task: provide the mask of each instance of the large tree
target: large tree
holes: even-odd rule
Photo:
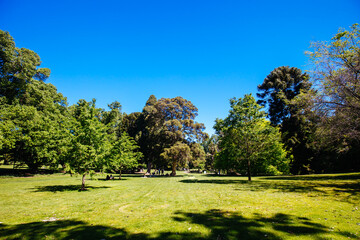
[[[173,98],[161,98],[155,105],[156,113],[162,127],[161,130],[161,134],[164,145],[165,143],[164,153],[171,151],[174,157],[177,150],[181,156],[185,156],[185,147],[181,144],[187,144],[189,147],[193,142],[201,141],[207,137],[207,134],[202,131],[205,129],[204,124],[196,122],[195,119],[198,114],[198,109],[189,101],[181,97],[177,97]],[[171,163],[172,168],[171,176],[175,176],[177,166],[174,158]],[[169,160],[171,158],[164,158]]]
[[[311,139],[313,128],[311,124],[298,114],[302,109],[292,102],[299,94],[308,92],[311,87],[311,83],[309,80],[309,75],[294,67],[283,66],[275,69],[265,78],[263,83],[258,86],[259,93],[257,95],[259,98],[258,103],[263,106],[266,106],[269,113],[270,120],[273,125],[279,127],[282,134],[282,138],[287,148],[292,154],[294,156],[292,164],[292,172],[296,174],[302,173],[306,173],[313,153],[309,142]]]
[[[33,79],[45,81],[50,75],[50,70],[47,68],[39,68],[41,61],[39,56],[34,52],[28,49],[24,48],[16,48],[14,40],[11,35],[7,32],[0,30],[0,97],[6,97],[6,103],[12,103],[15,99],[19,99],[26,90],[26,85]]]
[[[263,166],[263,170],[265,174],[279,174],[287,172],[287,165],[286,153],[282,146],[279,131],[265,120],[266,113],[260,109],[263,108],[258,105],[251,94],[238,99],[234,98],[230,100],[231,109],[228,116],[224,119],[217,119],[214,127],[216,131],[220,136],[220,147],[221,151],[218,155],[218,160],[222,164],[218,164],[219,168],[226,169],[237,170],[246,164],[246,171],[248,176],[248,180],[251,181],[251,176],[254,171],[253,166],[256,162],[262,162],[257,166]]]
[[[317,135],[319,144],[324,143],[323,147],[327,148],[335,158],[333,161],[327,161],[327,166],[332,166],[332,171],[360,171],[359,153],[360,143],[360,29],[358,24],[354,24],[349,30],[342,29],[328,42],[316,42],[312,43],[312,51],[308,53],[312,62],[311,76],[314,86],[314,91],[302,96],[302,105],[308,108],[306,112],[315,115],[315,118],[318,122],[318,128]],[[330,149],[326,146],[332,146],[333,150]]]

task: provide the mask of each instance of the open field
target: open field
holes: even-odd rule
[[[348,174],[277,177],[255,177],[253,182],[248,182],[245,177],[234,177],[179,173],[180,176],[169,178],[163,177],[143,178],[138,175],[124,175],[124,180],[104,181],[105,176],[95,176],[93,180],[87,179],[87,191],[79,192],[81,178],[62,174],[42,175],[24,177],[0,176],[0,239],[139,239],[360,239],[360,173]]]

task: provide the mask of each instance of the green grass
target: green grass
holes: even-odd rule
[[[18,172],[13,176],[0,176],[0,239],[154,239],[360,239],[360,174],[315,175],[284,177],[255,177],[253,182],[248,182],[245,177],[232,177],[195,174],[183,174],[177,177],[167,177],[143,178],[136,175],[124,175],[124,180],[104,181],[105,176],[96,176],[93,180],[87,179],[88,190],[83,192],[78,191],[81,181],[80,176],[72,177],[63,174],[23,176]]]

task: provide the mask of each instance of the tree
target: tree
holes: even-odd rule
[[[138,161],[142,158],[142,153],[136,151],[139,147],[134,140],[125,133],[123,133],[112,145],[111,149],[109,152],[109,160],[107,164],[109,169],[114,169],[119,172],[119,178],[121,181],[121,174],[123,170],[130,169],[134,168],[138,166]]]
[[[279,162],[285,165],[287,161],[286,156],[286,152],[282,149],[282,145],[280,142],[280,135],[277,129],[271,126],[269,122],[265,120],[266,113],[260,109],[263,108],[258,105],[251,94],[238,99],[234,98],[230,100],[231,109],[228,116],[223,120],[218,118],[214,127],[216,131],[220,136],[219,142],[221,150],[218,155],[218,160],[226,160],[230,167],[238,170],[246,161],[248,180],[251,181],[252,172],[253,172],[252,166],[256,161],[272,159],[273,161],[267,161],[266,167],[270,168],[273,172],[282,173],[281,170],[287,170],[283,166],[279,167]],[[272,162],[276,160],[275,164]],[[222,167],[228,167],[223,165]]]
[[[319,143],[325,143],[335,148],[330,153],[337,158],[332,161],[334,164],[334,170],[341,171],[356,171],[360,170],[360,163],[358,158],[360,146],[360,40],[360,30],[358,24],[353,24],[349,30],[342,29],[332,38],[330,42],[313,42],[311,46],[312,50],[308,54],[312,63],[311,75],[314,87],[312,91],[302,96],[302,105],[308,108],[306,112],[309,119],[316,117],[318,130],[317,133]],[[328,166],[333,164],[328,161]]]
[[[175,176],[176,174],[176,168],[179,166],[186,166],[188,161],[191,157],[191,152],[190,148],[187,144],[180,142],[176,142],[175,144],[170,146],[170,147],[164,149],[163,153],[160,154],[163,158],[171,163],[171,170],[172,168],[171,176]]]
[[[302,73],[300,69],[293,67],[283,66],[275,69],[265,78],[263,83],[257,87],[260,92],[256,95],[261,99],[257,103],[263,106],[268,106],[269,115],[271,123],[276,126],[281,124],[283,121],[292,117],[294,113],[294,109],[289,106],[289,101],[290,101],[303,91],[306,91],[310,89],[311,85],[309,81],[309,75],[305,73]]]
[[[205,167],[206,159],[206,155],[203,147],[200,143],[194,142],[190,144],[191,156],[191,157],[188,164],[189,166],[189,168],[198,168],[198,170],[206,168]]]
[[[17,164],[26,164],[34,173],[40,167],[44,165],[57,168],[60,161],[64,156],[68,148],[70,133],[68,128],[69,116],[66,107],[66,99],[59,93],[53,85],[45,83],[41,81],[31,80],[26,86],[25,90],[21,97],[22,104],[14,102],[13,104],[2,104],[0,107],[1,120],[0,125],[6,140],[0,152],[0,154]]]
[[[178,150],[178,154],[184,157],[187,156],[187,148],[185,148],[183,144],[190,146],[193,142],[204,140],[208,135],[202,131],[205,129],[204,124],[196,122],[195,120],[198,110],[191,102],[181,97],[177,97],[173,98],[163,98],[156,102],[155,107],[156,110],[154,115],[161,127],[160,132],[161,140],[165,147],[163,149],[163,159],[170,160],[169,156],[175,156]],[[171,176],[176,176],[176,165],[179,161],[171,160],[172,170]]]
[[[282,138],[287,148],[292,154],[294,156],[292,164],[292,172],[297,174],[306,172],[308,168],[304,166],[308,166],[313,155],[312,149],[309,147],[313,128],[311,122],[307,121],[298,114],[303,109],[292,103],[292,102],[299,94],[308,92],[311,87],[311,83],[309,80],[309,75],[294,67],[283,66],[275,69],[267,76],[262,84],[258,86],[259,93],[256,95],[261,99],[257,102],[263,106],[267,106],[271,123],[275,126],[279,126],[282,134]]]
[[[47,68],[37,68],[41,65],[40,57],[34,52],[28,49],[24,48],[16,48],[14,40],[9,33],[4,31],[0,30],[0,97],[6,97],[6,103],[11,104],[15,99],[19,99],[26,90],[26,86],[32,79],[44,81],[48,78],[50,74],[50,70]]]
[[[219,151],[218,140],[218,135],[212,135],[211,137],[203,141],[202,144],[203,147],[206,155],[205,169],[214,170],[214,162],[216,153],[220,152]]]
[[[77,104],[71,107],[72,113],[74,117],[74,127],[72,130],[73,135],[71,144],[72,148],[70,150],[67,164],[67,168],[71,173],[82,174],[82,185],[81,189],[85,191],[85,178],[87,174],[92,174],[96,170],[101,170],[106,165],[105,158],[110,147],[106,126],[102,123],[98,117],[101,109],[97,109],[95,106],[96,101],[94,98],[91,102],[87,102],[84,100],[79,100]]]

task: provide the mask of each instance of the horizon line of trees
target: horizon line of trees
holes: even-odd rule
[[[360,31],[358,25],[354,24],[349,31],[341,28],[330,42],[320,42],[312,43],[312,52],[308,52],[312,65],[311,71],[304,73],[296,67],[281,66],[273,70],[258,87],[257,100],[249,93],[243,97],[231,99],[229,115],[224,119],[217,119],[214,126],[216,134],[209,137],[204,131],[204,124],[197,122],[198,109],[188,100],[181,97],[157,99],[154,95],[150,96],[141,112],[126,114],[121,111],[121,104],[116,101],[108,105],[109,110],[97,108],[95,99],[89,102],[82,99],[72,106],[68,106],[66,98],[51,84],[45,83],[50,74],[50,69],[40,67],[40,57],[34,52],[28,49],[16,47],[14,40],[8,32],[0,30],[0,158],[6,164],[25,165],[34,172],[43,166],[55,169],[62,168],[72,173],[82,174],[84,188],[86,175],[98,171],[118,171],[120,175],[123,171],[138,168],[146,168],[149,173],[153,168],[170,169],[172,177],[176,175],[176,170],[180,168],[204,169],[232,174],[247,174],[250,181],[252,175],[263,175],[298,174],[360,171],[360,85],[359,81],[360,69]]]

